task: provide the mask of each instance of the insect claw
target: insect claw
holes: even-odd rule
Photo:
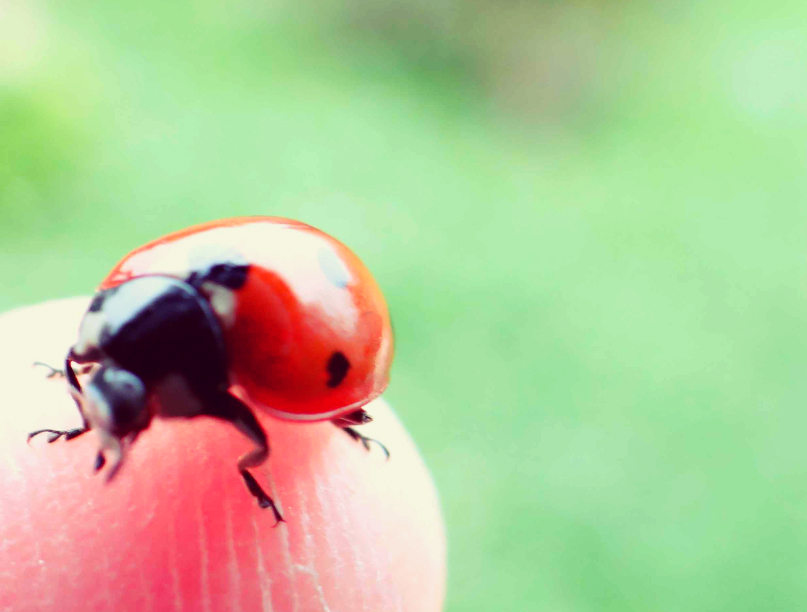
[[[43,367],[48,369],[50,371],[46,374],[46,378],[62,377],[66,376],[64,370],[58,369],[43,362],[36,361],[32,363],[32,367]]]

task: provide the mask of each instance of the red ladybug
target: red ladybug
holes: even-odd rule
[[[282,520],[271,499],[247,470],[263,463],[269,454],[267,436],[251,410],[255,407],[281,419],[304,421],[330,420],[368,447],[368,439],[350,427],[372,420],[362,407],[385,391],[393,353],[393,336],[385,300],[368,270],[348,248],[330,236],[304,223],[275,217],[246,217],[210,222],[167,235],[133,251],[121,260],[102,282],[80,324],[78,339],[67,355],[65,372],[83,419],[83,427],[69,431],[39,430],[28,437],[51,431],[50,441],[73,438],[92,428],[98,431],[102,441],[95,469],[103,467],[105,450],[115,456],[108,478],[113,477],[123,462],[125,450],[154,417],[214,416],[232,423],[255,443],[257,448],[238,459],[238,470],[261,507],[271,507],[277,519]],[[72,368],[72,363],[93,365],[92,376],[83,390]]]

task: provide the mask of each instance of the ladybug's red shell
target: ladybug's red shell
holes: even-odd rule
[[[387,385],[393,350],[393,337],[386,303],[370,272],[347,247],[321,231],[300,222],[274,217],[247,217],[208,223],[173,233],[138,248],[119,262],[102,282],[99,289],[110,288],[138,276],[158,274],[184,278],[219,261],[242,261],[250,266],[244,284],[232,292],[231,316],[222,318],[232,380],[251,404],[282,418],[301,420],[325,420],[356,409],[380,395]]]

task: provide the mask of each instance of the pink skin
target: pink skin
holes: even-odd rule
[[[259,509],[235,469],[236,460],[251,444],[230,425],[205,418],[153,422],[129,451],[125,465],[111,484],[91,470],[99,440],[93,431],[71,441],[48,444],[45,434],[26,444],[26,433],[43,427],[72,428],[81,422],[63,379],[46,379],[47,370],[30,366],[36,360],[59,365],[74,336],[87,299],[71,299],[16,310],[0,316],[0,379],[4,393],[0,434],[0,610],[31,611],[66,610],[208,611],[229,610],[289,612],[438,612],[442,607],[445,585],[445,534],[434,484],[414,444],[386,403],[378,400],[366,407],[376,421],[360,430],[383,441],[393,455],[387,463],[377,447],[369,453],[329,423],[298,425],[258,415],[269,436],[272,452],[268,462],[252,472],[274,498],[286,521],[275,528],[271,511]]]

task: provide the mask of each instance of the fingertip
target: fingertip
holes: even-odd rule
[[[68,300],[23,309],[0,317],[0,334],[12,343],[0,362],[0,381],[8,395],[0,409],[8,425],[0,434],[0,541],[4,541],[3,562],[10,582],[27,586],[12,593],[11,610],[52,610],[229,609],[236,601],[243,609],[320,610],[435,612],[441,609],[445,586],[445,534],[434,484],[411,438],[386,402],[378,401],[366,407],[375,420],[360,430],[393,450],[390,459],[371,445],[370,452],[328,423],[301,425],[262,418],[273,447],[268,463],[252,471],[278,505],[279,521],[247,492],[234,461],[250,445],[235,429],[212,419],[156,421],[133,446],[119,475],[109,484],[87,472],[87,460],[100,461],[95,433],[52,444],[32,445],[28,433],[47,425],[68,429],[80,419],[62,381],[51,380],[26,364],[61,353],[71,341],[87,300]]]

